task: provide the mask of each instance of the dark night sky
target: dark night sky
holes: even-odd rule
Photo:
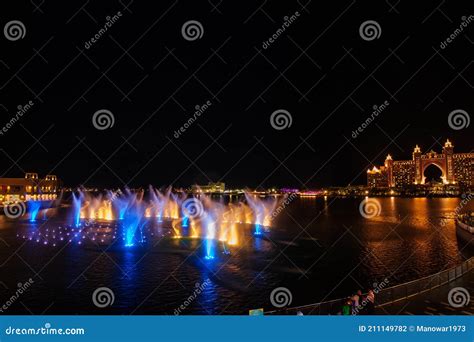
[[[27,30],[24,39],[9,41],[1,34],[0,126],[4,126],[14,114],[16,106],[33,101],[35,106],[0,138],[0,171],[2,176],[23,176],[23,170],[57,174],[66,185],[119,186],[173,185],[178,186],[221,180],[232,186],[287,186],[304,188],[330,185],[365,184],[365,169],[373,162],[380,165],[388,152],[397,159],[408,159],[416,142],[424,149],[442,149],[436,139],[451,138],[458,152],[472,151],[472,126],[456,131],[448,126],[448,114],[457,108],[473,114],[473,21],[443,50],[440,45],[472,12],[469,1],[401,1],[394,8],[384,1],[332,1],[330,7],[317,1],[252,1],[164,1],[133,1],[124,9],[127,2],[113,1],[46,1],[41,4],[28,1],[2,1],[0,8],[2,27],[11,20],[20,20]],[[92,126],[92,116],[99,109],[111,110],[115,118],[114,127],[100,131]],[[199,21],[204,29],[202,39],[186,41],[181,34],[181,26],[190,19]],[[283,130],[274,130],[270,124],[270,116],[277,108],[291,112],[292,126]],[[107,16],[119,11],[124,14],[89,50],[83,45],[105,24]],[[355,139],[350,135],[371,113],[372,107],[388,100],[389,106]],[[263,50],[262,45],[295,10],[302,14],[269,48]],[[367,20],[375,20],[381,27],[380,38],[370,41],[362,40],[358,27]],[[177,139],[172,136],[192,115],[194,107],[212,101],[210,108]]]

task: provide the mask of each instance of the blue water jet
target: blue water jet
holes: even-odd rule
[[[254,235],[262,235],[263,231],[262,233],[262,226],[259,224],[255,224],[255,228]]]
[[[126,211],[123,220],[123,225],[125,232],[125,247],[131,247],[135,245],[137,241],[136,234],[138,228],[142,219],[143,213],[140,206],[135,206]],[[138,242],[141,241],[140,237]]]
[[[188,216],[184,216],[182,222],[182,227],[187,228],[189,225],[189,218]]]
[[[125,199],[117,198],[113,201],[113,204],[117,211],[119,220],[124,220],[127,210],[129,204],[129,200]]]
[[[206,260],[210,260],[215,258],[216,242],[215,237],[216,239],[216,222],[213,217],[209,216],[206,219],[206,233],[204,242],[205,246],[205,258]]]
[[[215,258],[215,247],[216,249],[215,241],[214,239],[206,238],[205,241],[205,246],[206,252],[205,259],[207,260],[211,260]]]
[[[81,207],[82,197],[81,195],[77,195],[73,193],[73,200],[72,198],[73,206],[73,224],[75,227],[79,227],[80,225],[80,219]]]
[[[28,210],[30,213],[30,222],[35,222],[40,208],[41,206],[41,202],[39,201],[28,201]]]
[[[135,233],[132,227],[128,227],[126,231],[125,240],[125,247],[131,247],[135,245],[134,241],[134,237]]]

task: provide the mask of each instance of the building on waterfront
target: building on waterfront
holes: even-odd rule
[[[225,183],[221,182],[214,183],[210,182],[209,181],[208,185],[193,185],[192,188],[192,192],[197,193],[224,193],[225,191]]]
[[[40,179],[37,173],[26,173],[24,178],[0,178],[0,204],[5,203],[34,200],[53,200],[57,198],[57,195],[60,190],[60,183],[56,175],[47,175],[44,179]]]
[[[427,183],[425,175],[426,169],[433,165],[441,171],[441,177],[443,185],[458,185],[461,187],[474,188],[474,153],[454,153],[454,146],[448,139],[443,147],[442,152],[438,153],[432,150],[430,152],[423,154],[418,144],[414,149],[411,160],[393,160],[390,154],[387,157],[383,166],[371,168],[367,172],[367,185],[372,188],[379,187],[392,187],[401,188],[413,185],[424,185]]]

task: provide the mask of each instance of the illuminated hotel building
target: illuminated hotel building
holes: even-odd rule
[[[432,150],[424,155],[418,145],[414,149],[411,160],[394,160],[388,155],[383,166],[379,167],[374,167],[367,171],[367,185],[370,187],[397,187],[399,188],[410,185],[420,185],[425,184],[426,178],[424,175],[425,171],[429,166],[433,165],[437,167],[441,170],[442,174],[441,178],[444,184],[456,184],[461,186],[470,188],[474,187],[474,153],[454,153],[454,147],[451,142],[447,140],[440,154]]]
[[[44,179],[40,179],[37,173],[26,173],[24,178],[0,178],[0,203],[5,202],[13,202],[35,200],[53,200],[57,198],[57,194],[60,190],[58,178],[54,175],[47,175]]]

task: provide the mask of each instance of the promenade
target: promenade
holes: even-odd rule
[[[377,293],[375,299],[375,315],[474,315],[474,300],[470,300],[474,295],[474,257],[457,266],[426,277],[384,289]],[[264,314],[289,315],[293,315],[299,313],[306,315],[336,315],[341,314],[342,307],[344,299],[340,298],[334,300],[267,312]],[[457,287],[462,288],[458,295],[453,296],[451,301],[455,305],[451,305],[449,299],[449,291]],[[460,302],[466,302],[467,304],[460,307],[455,306]]]
[[[382,306],[376,307],[376,314],[381,315],[474,315],[474,269],[459,278],[439,287],[433,289],[419,294],[406,299]],[[463,287],[470,293],[471,297],[469,305],[460,308],[456,308],[450,305],[448,301],[448,292],[455,287]]]

